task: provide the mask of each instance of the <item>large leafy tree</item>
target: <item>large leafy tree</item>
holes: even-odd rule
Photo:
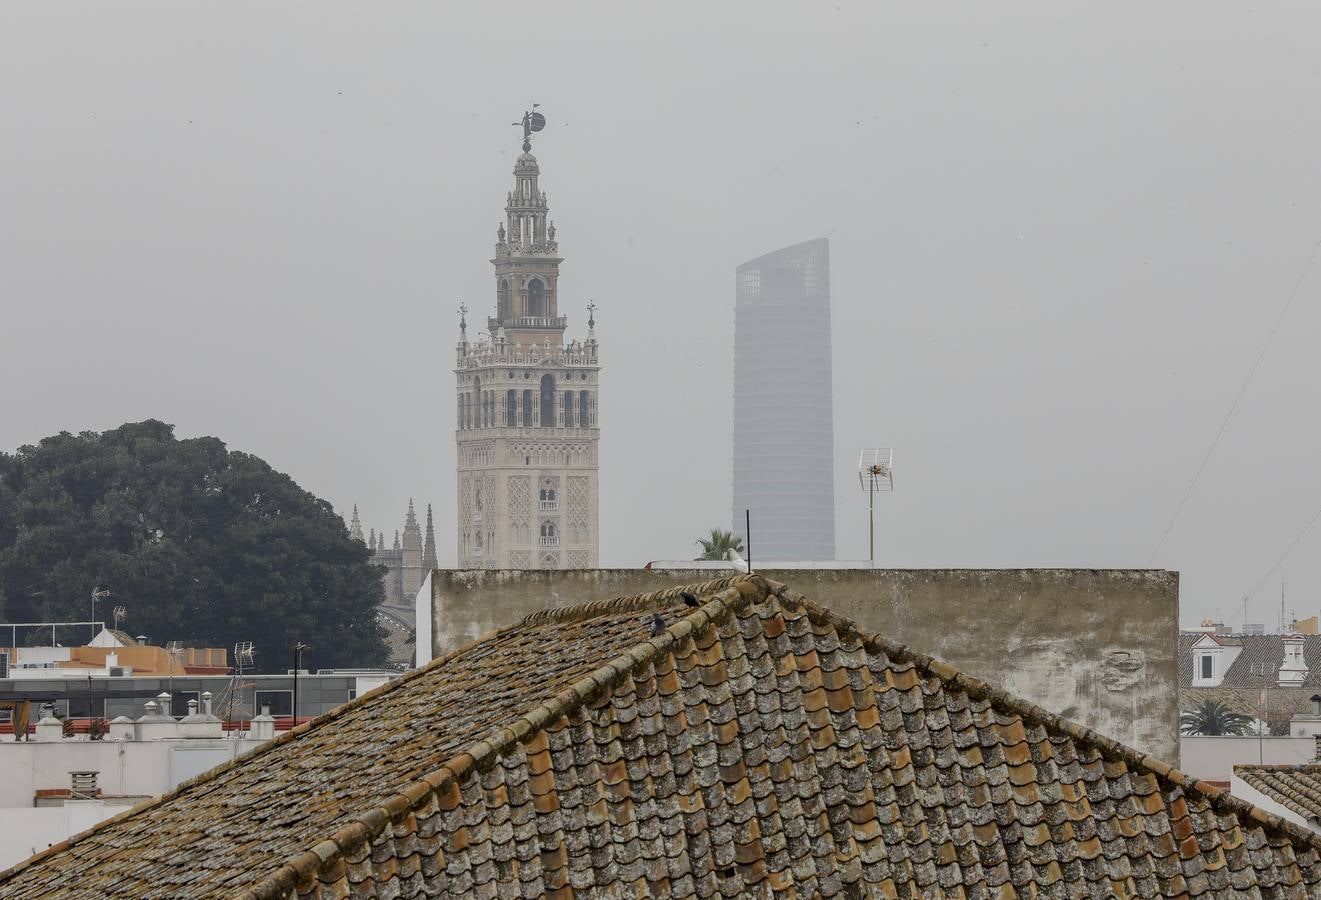
[[[696,541],[702,548],[702,555],[696,559],[701,560],[726,560],[728,549],[733,549],[741,554],[743,550],[743,540],[731,532],[713,528],[709,538],[700,538]]]
[[[373,610],[383,599],[382,582],[365,545],[350,538],[344,523],[328,502],[317,498],[255,456],[230,450],[217,438],[176,439],[170,425],[152,419],[103,432],[62,433],[0,457],[0,610],[7,621],[86,620],[90,593],[96,585],[112,590],[108,603],[127,606],[131,631],[149,635],[155,644],[176,638],[190,645],[231,647],[238,640],[253,640],[263,671],[288,667],[289,647],[298,639],[311,645],[304,664],[324,667],[380,664],[386,657],[384,635]]]
[[[1235,712],[1224,703],[1214,700],[1206,700],[1195,707],[1182,713],[1180,718],[1181,732],[1190,735],[1245,735],[1251,732],[1253,721],[1252,717]]]

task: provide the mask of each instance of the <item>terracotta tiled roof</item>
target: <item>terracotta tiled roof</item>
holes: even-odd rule
[[[1235,775],[1265,796],[1307,819],[1321,819],[1321,764],[1309,765],[1236,765],[1233,770]]]
[[[10,898],[59,895],[300,897],[435,896],[1109,896],[1305,896],[1321,890],[1321,838],[904,646],[868,634],[780,585],[746,575],[690,588],[704,603],[694,611],[677,602],[678,590],[542,612],[387,685],[241,758],[0,875],[0,894]],[[657,609],[668,623],[663,634],[649,635]]]

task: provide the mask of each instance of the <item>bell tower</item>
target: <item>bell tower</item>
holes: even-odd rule
[[[598,345],[594,332],[594,304],[590,303],[587,338],[566,341],[567,317],[560,314],[558,283],[561,259],[545,193],[541,189],[539,164],[531,152],[531,135],[544,127],[545,119],[535,108],[523,116],[523,151],[514,165],[514,186],[507,196],[504,222],[498,226],[494,257],[495,303],[485,334],[469,342],[466,305],[460,307],[460,334],[456,361],[458,472],[458,559],[460,568],[586,568],[599,566],[597,391],[599,383]]]

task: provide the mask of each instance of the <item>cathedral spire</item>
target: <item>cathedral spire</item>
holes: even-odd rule
[[[377,544],[376,534],[373,527],[370,531],[367,543],[368,549],[373,551],[376,550]]]
[[[397,551],[401,549],[400,533],[396,528],[394,538],[393,549]]]
[[[353,509],[350,527],[350,538],[359,542],[363,542],[363,535],[360,522],[358,509],[355,503]]]
[[[416,527],[418,524],[415,513],[413,499],[410,498],[406,515],[405,528]]]
[[[425,539],[423,558],[423,567],[424,571],[438,568],[438,564],[431,504],[427,504]]]

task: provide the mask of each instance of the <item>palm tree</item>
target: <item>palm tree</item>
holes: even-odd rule
[[[741,554],[743,550],[743,541],[731,532],[713,528],[709,539],[697,539],[696,543],[701,544],[703,554],[696,559],[701,560],[725,560],[729,549],[733,549]]]
[[[1252,731],[1253,717],[1235,712],[1224,703],[1214,700],[1205,700],[1198,706],[1182,713],[1180,719],[1181,733],[1191,735],[1246,735]]]

